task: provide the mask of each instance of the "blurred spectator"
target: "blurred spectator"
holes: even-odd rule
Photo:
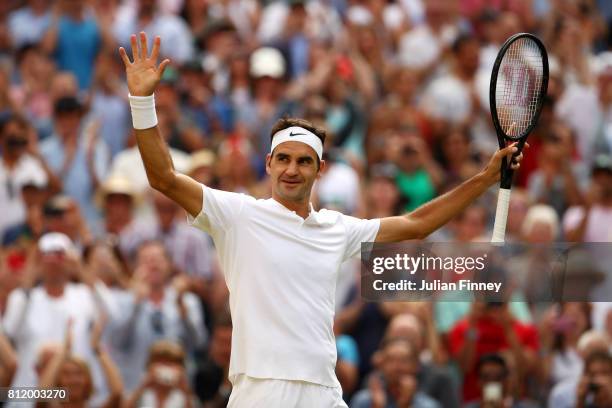
[[[464,408],[478,408],[483,407],[500,408],[504,407],[513,408],[533,408],[538,407],[537,403],[516,397],[512,388],[512,376],[510,372],[510,368],[501,354],[486,354],[479,358],[476,369],[480,390],[480,394],[479,401],[467,404]]]
[[[197,181],[207,186],[214,187],[216,183],[215,174],[216,155],[210,150],[202,149],[191,154],[188,174]]]
[[[569,128],[557,122],[549,131],[547,137],[543,142],[540,152],[540,162],[538,170],[531,174],[528,181],[528,188],[532,201],[540,203],[547,203],[553,206],[559,215],[564,213],[568,207],[581,204],[582,198],[582,190],[585,186],[587,177],[586,170],[581,163],[575,163],[572,159],[574,148],[573,136]]]
[[[148,351],[149,355],[147,361],[146,372],[143,380],[127,401],[125,408],[148,407],[179,407],[190,408],[196,406],[194,393],[191,388],[185,365],[185,353],[179,344],[161,340],[152,345]]]
[[[0,122],[0,142],[1,146],[0,169],[0,206],[4,214],[0,219],[0,233],[3,237],[8,228],[23,223],[26,219],[27,209],[22,190],[32,186],[36,189],[44,189],[48,181],[47,175],[39,160],[28,153],[29,138],[28,133],[29,128],[25,119],[16,115],[12,115]]]
[[[358,385],[359,373],[359,355],[357,346],[354,340],[349,335],[343,334],[336,334],[337,359],[335,372],[342,388],[344,399],[347,400],[347,396],[352,395]]]
[[[94,391],[94,387],[91,370],[88,363],[81,358],[72,354],[72,321],[69,321],[66,327],[66,332],[63,346],[41,367],[42,371],[37,385],[41,388],[61,388],[66,390],[66,394],[71,406],[78,407],[86,407]],[[93,352],[99,361],[109,390],[109,395],[100,407],[109,408],[117,407],[121,404],[123,388],[120,374],[115,364],[99,342],[104,328],[104,318],[98,318],[93,327],[91,338]],[[48,405],[52,407],[64,405],[53,401]]]
[[[97,193],[98,205],[102,208],[104,219],[104,230],[105,234],[121,242],[124,235],[129,235],[134,226],[133,224],[134,210],[139,201],[140,197],[136,192],[129,179],[124,178],[120,176],[110,175],[100,187]]]
[[[96,232],[99,228],[99,214],[92,199],[100,181],[104,179],[107,171],[109,160],[109,154],[107,146],[99,137],[99,122],[84,123],[84,108],[76,98],[66,97],[58,100],[54,107],[55,133],[41,144],[40,148],[42,155],[53,171],[64,182],[64,192],[75,199],[86,220]]]
[[[42,39],[50,24],[51,20],[51,3],[45,0],[28,0],[22,7],[12,12],[8,18],[8,24],[13,45],[16,49],[28,44],[38,43]]]
[[[176,64],[182,64],[194,57],[193,42],[193,36],[185,22],[176,15],[165,13],[159,9],[157,0],[141,0],[125,4],[118,10],[112,29],[116,42],[127,49],[129,49],[131,35],[143,31],[149,34],[150,39],[159,36],[163,38],[165,43],[172,45],[161,49],[162,56],[169,58]]]
[[[239,50],[239,46],[236,29],[229,20],[223,18],[219,19],[214,19],[207,23],[204,29],[200,34],[198,38],[198,43],[201,49],[204,54],[202,58],[202,67],[211,77],[211,85],[213,90],[218,94],[222,94],[228,91],[230,78],[229,67],[230,58]]]
[[[109,173],[109,176],[118,176],[129,180],[134,188],[136,193],[144,195],[149,190],[149,186],[144,166],[142,162],[138,148],[135,144],[117,154],[112,161]],[[187,172],[189,164],[189,156],[184,152],[170,147],[169,150],[171,156],[176,170],[180,172]],[[171,135],[166,133],[164,136],[167,140]]]
[[[111,47],[112,39],[107,31],[110,27],[98,23],[88,8],[87,3],[75,0],[58,0],[53,7],[49,29],[42,39],[41,44],[46,53],[55,56],[59,69],[73,72],[78,79],[79,89],[84,90],[90,86],[94,71],[94,64],[98,53],[105,47]]]
[[[597,352],[592,354],[586,358],[584,372],[582,377],[578,385],[576,400],[576,407],[580,408],[593,407],[606,407],[612,405],[612,357],[609,351],[605,352]]]
[[[381,345],[380,354],[379,372],[372,373],[368,381],[368,388],[362,390],[355,395],[350,403],[352,408],[368,408],[383,407],[388,408],[396,406],[411,406],[423,408],[430,408],[441,407],[438,403],[429,397],[420,390],[417,383],[416,374],[418,357],[414,348],[406,339],[388,339]]]
[[[452,377],[451,372],[445,365],[445,356],[442,356],[442,345],[429,311],[421,314],[422,320],[410,313],[397,314],[390,322],[385,335],[385,339],[403,338],[409,341],[414,348],[418,356],[417,374],[418,386],[425,394],[434,399],[444,408],[460,407],[459,388]],[[429,305],[423,304],[419,309],[415,307],[413,311],[429,309]]]
[[[590,305],[585,302],[569,302],[561,305],[557,312],[548,316],[542,322],[543,328],[540,332],[541,352],[544,357],[542,364],[543,371],[553,385],[579,376],[583,368],[583,362],[578,350],[578,343],[584,333],[591,329],[590,318]]]
[[[559,223],[559,219],[553,207],[546,205],[539,204],[530,207],[526,214],[522,224],[521,231],[523,240],[528,243],[549,243],[554,242],[558,238],[560,226]]]
[[[131,259],[142,243],[148,241],[157,240],[163,244],[174,265],[178,268],[180,272],[190,277],[195,281],[201,281],[210,279],[212,275],[211,267],[212,261],[210,240],[207,235],[187,225],[183,218],[183,211],[176,203],[157,191],[151,190],[156,218],[153,222],[138,223],[127,233],[122,236],[121,243],[122,250]]]
[[[608,226],[612,224],[612,156],[608,155],[598,155],[595,159],[593,164],[591,180],[591,184],[585,200],[584,206],[570,208],[565,214],[563,220],[563,227],[567,241],[590,242],[609,242],[612,240],[611,231]]]
[[[102,52],[97,58],[95,71],[91,89],[90,115],[100,123],[100,136],[109,148],[110,156],[113,157],[127,147],[127,140],[131,132],[131,126],[129,114],[129,108],[126,97],[127,91],[120,77],[120,66],[115,54],[108,52]]]
[[[168,145],[184,152],[190,152],[200,149],[204,147],[204,142],[201,131],[190,119],[185,113],[183,108],[180,103],[178,89],[177,85],[179,80],[178,73],[174,68],[169,67],[165,71],[163,76],[156,91],[156,106],[158,113],[160,131],[167,135]]]
[[[567,379],[554,386],[549,395],[547,407],[551,408],[565,408],[576,407],[578,384],[581,379],[580,372],[577,377]],[[582,362],[583,362],[595,354],[602,353],[609,353],[611,344],[609,336],[601,332],[592,330],[583,334],[578,342],[578,352]],[[584,372],[584,368],[581,370]]]
[[[231,316],[227,308],[218,312],[214,319],[208,351],[202,361],[198,361],[198,368],[193,382],[195,391],[199,398],[203,403],[205,407],[225,407],[229,401],[232,385],[228,378],[231,348],[232,330],[232,325]]]
[[[55,341],[63,341],[67,331],[66,327],[70,324],[72,329],[74,353],[84,359],[90,364],[94,364],[95,356],[91,344],[91,327],[101,314],[107,314],[111,320],[117,317],[117,309],[105,285],[99,281],[86,270],[80,262],[76,249],[68,237],[60,233],[47,233],[39,239],[37,263],[32,265],[24,274],[22,287],[14,290],[9,297],[6,311],[3,317],[3,326],[7,334],[15,343],[18,356],[18,368],[12,386],[33,386],[37,384],[34,364],[39,349],[44,342]],[[101,392],[102,381],[100,372],[93,372],[95,394]]]
[[[114,325],[112,339],[115,358],[122,372],[127,391],[133,391],[142,380],[149,349],[156,341],[164,339],[180,342],[188,354],[203,345],[206,337],[203,315],[197,297],[189,292],[189,280],[184,276],[176,276],[173,281],[171,260],[167,251],[161,243],[156,241],[149,241],[141,244],[138,250],[130,294],[115,298],[121,303],[120,308],[125,311],[120,321]]]
[[[449,347],[451,355],[456,359],[464,375],[463,392],[463,400],[467,402],[477,399],[479,394],[478,390],[476,365],[481,356],[490,353],[506,352],[517,367],[521,367],[521,372],[524,376],[533,371],[536,363],[536,353],[539,347],[537,332],[532,326],[521,323],[513,317],[506,303],[492,302],[487,304],[475,302],[467,317],[457,322],[449,334]],[[518,378],[520,385],[526,377]]]
[[[366,207],[368,210],[367,218],[381,218],[395,215],[399,213],[400,195],[395,182],[396,168],[390,164],[380,164],[371,168],[371,173],[369,182],[366,188]]]
[[[393,156],[399,170],[396,177],[397,186],[404,202],[405,202],[404,211],[409,212],[429,201],[435,196],[436,190],[441,184],[444,176],[439,165],[435,162],[431,156],[428,148],[418,134],[414,134],[415,129],[410,129],[395,142],[398,146],[389,146],[389,149],[396,149],[397,153]]]

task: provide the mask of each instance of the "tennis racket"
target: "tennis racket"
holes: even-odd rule
[[[510,143],[516,142],[518,150],[513,157],[518,156],[523,148],[529,134],[537,123],[541,110],[548,83],[548,59],[546,50],[543,44],[536,36],[526,33],[519,33],[509,38],[502,46],[497,56],[493,69],[490,85],[490,107],[493,123],[496,131],[500,149],[504,148]],[[496,243],[504,243],[511,188],[514,171],[511,167],[511,162],[504,157],[501,167],[501,178],[492,241]]]

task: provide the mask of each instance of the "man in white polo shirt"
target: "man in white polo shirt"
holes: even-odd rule
[[[336,352],[333,329],[335,283],[340,263],[359,254],[362,241],[390,242],[423,238],[458,214],[497,180],[502,157],[514,153],[515,147],[509,147],[496,153],[482,172],[457,188],[407,215],[373,220],[363,220],[326,210],[315,211],[310,204],[311,187],[325,165],[322,156],[325,132],[300,119],[281,119],[271,132],[271,149],[266,159],[266,169],[272,183],[272,199],[258,200],[245,195],[211,189],[174,170],[166,145],[157,127],[153,93],[169,60],[164,60],[157,66],[160,38],[155,38],[150,56],[147,50],[147,40],[144,32],[131,37],[132,62],[122,47],[119,52],[125,64],[134,126],[139,148],[151,186],[180,204],[188,213],[194,225],[212,234],[230,293],[230,305],[233,322],[232,350],[229,374],[233,387],[229,407],[345,407],[340,386],[335,375]]]

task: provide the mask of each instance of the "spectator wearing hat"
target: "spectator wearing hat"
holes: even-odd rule
[[[252,86],[252,92],[249,100],[237,107],[237,120],[244,125],[253,135],[253,143],[256,151],[260,154],[253,157],[263,157],[265,152],[269,149],[269,136],[270,130],[277,119],[292,112],[295,108],[294,104],[284,96],[286,69],[286,61],[282,54],[277,48],[269,47],[262,47],[257,49],[250,55],[249,70]]]
[[[93,242],[93,236],[86,221],[83,218],[78,205],[74,199],[66,195],[61,194],[52,197],[43,205],[43,228],[44,232],[59,232],[68,236],[80,251]]]
[[[215,170],[216,156],[213,151],[207,149],[203,149],[192,153],[189,166],[188,175],[203,184],[213,186],[217,185],[216,184],[215,176],[216,178]]]
[[[69,237],[61,233],[47,233],[41,237],[38,243],[38,253],[36,261],[26,273],[23,286],[11,292],[3,318],[4,329],[11,340],[15,342],[19,365],[12,386],[33,386],[37,384],[34,365],[38,350],[43,343],[51,341],[63,342],[68,322],[72,321],[73,339],[73,352],[92,364],[94,360],[94,351],[91,346],[91,326],[101,314],[107,314],[111,320],[117,317],[115,306],[106,286],[90,275],[88,271],[82,267],[78,253]],[[99,371],[94,371],[94,380],[96,391],[101,391],[101,377]]]
[[[591,184],[583,206],[576,206],[568,209],[563,218],[563,227],[565,234],[567,240],[581,242],[608,242],[612,241],[612,231],[609,227],[612,223],[612,155],[601,154],[595,157],[592,169]]]
[[[40,149],[42,155],[56,176],[64,181],[64,193],[74,198],[87,221],[94,231],[98,231],[100,217],[92,199],[100,181],[104,179],[107,171],[110,157],[108,149],[104,141],[99,138],[99,123],[93,122],[85,123],[83,119],[84,109],[80,102],[75,97],[66,97],[58,100],[55,104],[54,111],[55,133],[41,144]]]
[[[129,233],[132,223],[134,214],[134,210],[139,201],[140,197],[136,193],[130,180],[118,175],[111,175],[103,183],[97,193],[97,203],[103,212],[104,222],[104,230],[106,234],[113,237],[119,242],[124,233]]]
[[[0,217],[0,235],[3,237],[9,227],[21,224],[26,220],[27,206],[22,191],[25,186],[32,186],[36,189],[42,189],[46,187],[48,180],[44,167],[37,158],[28,153],[29,139],[28,135],[29,127],[24,118],[12,114],[0,124],[0,142],[1,146],[0,167],[0,208],[2,208],[2,217]]]

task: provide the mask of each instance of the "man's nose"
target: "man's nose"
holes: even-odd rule
[[[291,176],[299,174],[298,173],[298,169],[297,162],[293,161],[291,161],[288,166],[285,172],[286,174]]]

